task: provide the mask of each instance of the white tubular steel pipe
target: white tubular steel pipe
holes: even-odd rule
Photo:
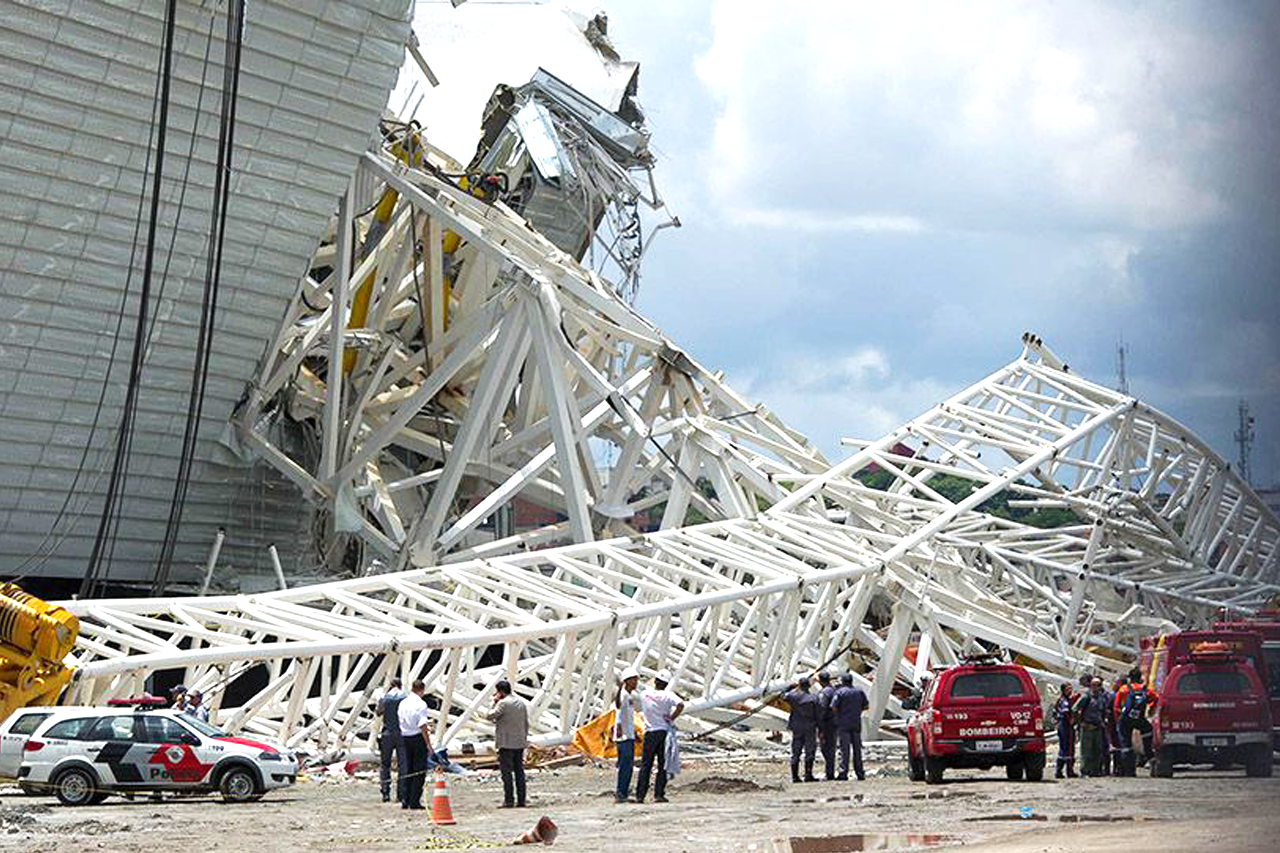
[[[200,592],[201,597],[206,595],[210,585],[213,572],[223,543],[225,538],[225,529],[219,528],[209,556],[206,565]]]

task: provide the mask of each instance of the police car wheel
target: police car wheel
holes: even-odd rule
[[[70,768],[60,773],[53,785],[55,795],[62,804],[68,806],[90,805],[96,793],[95,781],[88,771],[78,768]]]
[[[249,770],[239,767],[233,767],[225,772],[219,780],[219,789],[224,801],[240,803],[252,801],[258,792],[255,778]]]

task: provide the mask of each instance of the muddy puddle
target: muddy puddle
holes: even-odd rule
[[[857,833],[844,835],[797,837],[774,840],[773,853],[858,853],[862,851],[888,851],[913,850],[937,846],[954,842],[956,836],[945,834],[916,834]]]

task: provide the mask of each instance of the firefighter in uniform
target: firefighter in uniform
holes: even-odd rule
[[[799,770],[801,756],[803,752],[805,771],[803,781],[809,782],[817,781],[813,775],[816,747],[816,737],[819,720],[819,697],[809,692],[810,681],[808,677],[801,677],[797,682],[793,683],[783,697],[790,707],[788,727],[792,734],[791,747],[791,774],[793,782],[800,782]]]
[[[852,674],[846,672],[841,675],[841,685],[836,692],[832,702],[832,708],[839,743],[840,765],[837,779],[843,781],[848,779],[850,753],[852,752],[854,772],[858,780],[865,780],[865,773],[863,764],[861,736],[862,716],[869,704],[864,692],[853,685]]]
[[[819,707],[819,721],[818,730],[819,746],[824,760],[825,778],[828,782],[835,779],[835,763],[837,743],[836,727],[832,703],[837,689],[833,683],[829,673],[825,670],[818,673],[819,689],[818,693]]]
[[[1053,715],[1055,720],[1058,740],[1058,753],[1055,776],[1059,778],[1067,777],[1075,779],[1074,760],[1076,733],[1073,707],[1074,703],[1073,689],[1070,683],[1063,683],[1060,688],[1060,694],[1053,706]]]
[[[1090,690],[1078,699],[1074,709],[1079,723],[1080,735],[1081,775],[1093,777],[1102,775],[1103,753],[1105,746],[1104,728],[1106,719],[1104,706],[1106,698],[1101,679],[1094,676],[1091,682]]]
[[[1130,776],[1136,775],[1137,757],[1133,747],[1133,732],[1141,732],[1142,752],[1141,764],[1145,764],[1151,758],[1152,740],[1153,734],[1151,725],[1147,717],[1148,712],[1153,703],[1152,696],[1144,683],[1138,681],[1130,685],[1124,700],[1120,715],[1120,735],[1123,747],[1127,747],[1124,774]]]

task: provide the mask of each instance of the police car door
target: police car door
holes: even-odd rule
[[[148,774],[155,779],[155,783],[179,788],[200,786],[205,780],[214,763],[207,760],[205,740],[167,714],[156,713],[146,715],[148,741],[152,746],[148,761]]]
[[[21,764],[25,745],[31,734],[51,713],[47,711],[17,711],[11,715],[4,730],[0,735],[0,778],[15,778]]]
[[[123,787],[139,786],[148,783],[143,771],[146,749],[142,732],[143,726],[141,715],[129,713],[100,717],[82,737],[86,742],[85,753],[105,783]]]

